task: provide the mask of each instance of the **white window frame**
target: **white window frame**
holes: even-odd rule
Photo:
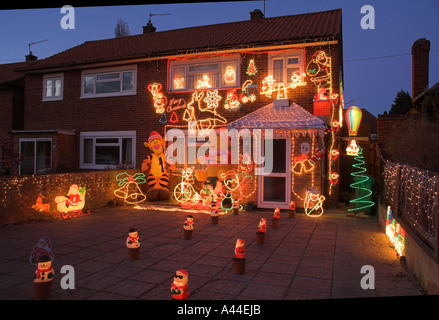
[[[169,89],[168,87],[169,92],[180,92],[191,91],[225,89],[232,88],[236,88],[240,86],[240,55],[234,55],[232,56],[228,56],[212,58],[195,59],[187,60],[172,60],[169,62],[168,83]],[[211,88],[193,88],[188,88],[188,82],[187,82],[189,75],[203,75],[203,73],[215,73],[219,74],[219,86],[211,86]],[[184,74],[185,84],[183,88],[179,89],[174,89],[173,74],[174,76],[174,68],[184,67]],[[225,84],[223,68],[228,63],[235,63],[235,82],[228,85],[226,82]],[[218,68],[207,72],[195,71],[189,71],[189,66],[202,65],[213,64],[218,62]]]
[[[136,95],[137,85],[137,65],[128,65],[126,66],[121,66],[115,67],[94,69],[86,70],[82,71],[81,76],[81,93],[80,95],[81,99],[85,98],[89,98],[112,97],[117,96]],[[119,73],[120,88],[120,92],[96,93],[96,83],[111,82],[116,81],[116,79],[97,80],[98,75],[112,74],[114,73]],[[123,72],[133,72],[133,88],[130,90],[126,90],[124,91],[122,87],[123,83]],[[93,93],[85,93],[85,79],[90,76],[94,77],[93,89]]]
[[[286,85],[291,83],[291,75],[288,77],[287,70],[289,67],[298,68],[301,73],[305,71],[303,51],[301,50],[292,50],[287,52],[277,53],[269,53],[268,58],[268,74],[273,76],[274,80],[274,84],[283,83]],[[274,74],[273,66],[274,64],[274,60],[283,60],[283,81],[279,81],[279,79],[275,79]],[[298,58],[298,64],[288,64],[288,58]]]
[[[96,169],[100,170],[107,169],[117,169],[118,165],[100,164],[95,164],[96,160],[96,146],[119,146],[119,165],[125,165],[135,167],[136,163],[136,131],[99,131],[97,132],[81,132],[80,137],[80,169]],[[132,138],[132,164],[121,164],[122,156],[122,138]],[[93,139],[92,155],[93,163],[84,163],[84,139]],[[96,142],[96,139],[100,139],[104,139],[109,138],[118,139],[118,143],[110,144],[100,144]]]
[[[43,75],[43,86],[42,101],[56,101],[63,100],[64,80],[64,74],[62,73],[58,73],[54,74],[49,74]],[[61,80],[61,91],[60,95],[56,96],[54,95],[55,93],[55,85],[56,80]],[[48,81],[52,81],[53,83],[53,88],[52,90],[53,94],[52,96],[48,96],[46,95],[47,91],[47,85]]]
[[[52,138],[19,138],[19,152],[20,156],[22,155],[21,144],[23,142],[34,142],[34,170],[33,174],[44,174],[47,172],[37,173],[37,142],[46,141],[50,141],[50,164],[49,168],[46,168],[49,172],[52,171],[52,165],[53,167],[52,159],[53,155],[52,148]],[[21,164],[20,162],[19,169],[19,175],[21,175]]]

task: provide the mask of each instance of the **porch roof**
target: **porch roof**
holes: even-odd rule
[[[286,107],[275,106],[275,104],[271,103],[228,124],[228,129],[282,129],[303,131],[308,129],[315,130],[321,135],[324,133],[325,125],[324,121],[308,112],[300,106],[294,102]]]

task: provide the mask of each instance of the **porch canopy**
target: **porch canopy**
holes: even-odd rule
[[[278,106],[278,104],[273,102],[228,124],[228,129],[280,129],[295,131],[298,133],[313,135],[317,133],[323,138],[325,127],[325,122],[317,117],[311,114],[294,102],[290,105],[282,106]]]

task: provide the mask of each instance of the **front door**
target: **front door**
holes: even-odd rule
[[[273,208],[277,207],[288,210],[291,196],[291,141],[287,135],[282,136],[278,135],[273,138],[273,164],[272,171],[258,177],[258,207],[263,208]],[[268,156],[264,152],[264,157]]]

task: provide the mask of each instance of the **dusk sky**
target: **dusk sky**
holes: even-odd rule
[[[317,0],[311,1],[265,0],[265,17],[271,17],[297,14],[342,8],[343,22],[344,76],[344,99],[346,106],[355,105],[377,115],[389,110],[397,92],[402,89],[411,93],[411,47],[414,41],[420,38],[425,38],[431,41],[430,57],[429,82],[430,87],[439,81],[439,0],[423,0],[417,1],[399,0]],[[245,20],[250,18],[250,12],[257,8],[264,12],[264,1],[234,1],[230,2],[181,3],[96,7],[75,7],[75,30],[63,30],[59,24],[64,14],[60,14],[60,8],[0,10],[0,64],[23,61],[28,52],[28,43],[49,40],[32,45],[31,50],[40,60],[88,41],[110,38],[114,37],[114,29],[119,18],[128,23],[131,35],[142,33],[142,26],[146,24],[150,13],[170,15],[152,16],[152,22],[158,31]],[[365,5],[372,5],[375,11],[375,29],[362,29],[360,23],[363,16],[360,9]]]

